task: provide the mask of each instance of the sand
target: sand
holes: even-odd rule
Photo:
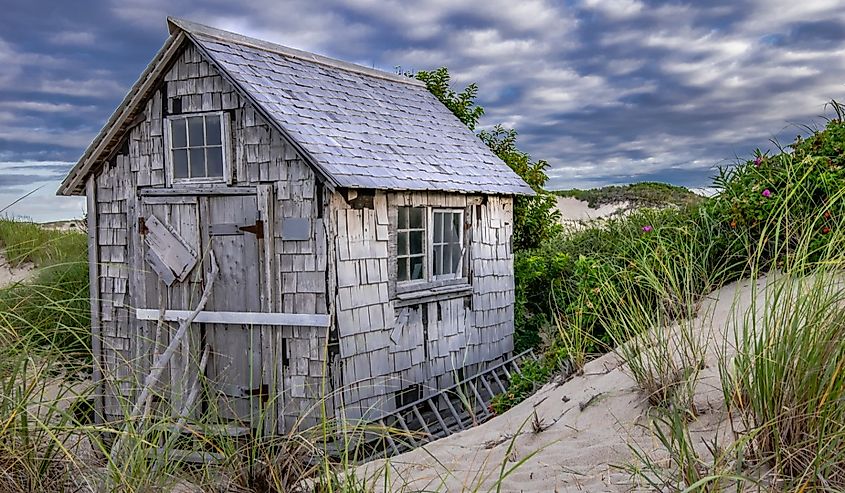
[[[391,459],[390,464],[393,491],[473,491],[480,485],[480,491],[487,491],[498,479],[500,470],[513,440],[513,452],[505,467],[510,468],[517,460],[528,459],[504,480],[502,490],[510,492],[569,491],[650,491],[632,482],[629,474],[617,467],[634,463],[631,445],[660,455],[658,445],[648,428],[650,408],[645,397],[614,352],[587,363],[582,374],[562,384],[548,384],[525,402],[477,427],[431,443],[423,447]],[[730,425],[719,382],[718,354],[723,349],[730,358],[732,348],[724,342],[734,340],[730,333],[734,313],[742,316],[751,306],[751,282],[766,283],[764,278],[729,285],[709,295],[693,327],[708,345],[706,360],[696,391],[695,403],[700,415],[690,426],[695,442],[704,444],[699,438],[730,437]],[[361,466],[361,477],[378,475],[384,462],[378,461]],[[538,433],[532,431],[532,416],[535,412],[544,430]]]
[[[26,262],[18,266],[13,266],[9,264],[3,251],[0,249],[0,288],[4,287],[27,280],[33,275],[35,268],[33,264],[29,262]]]
[[[565,226],[572,229],[582,229],[612,217],[623,216],[631,210],[631,204],[627,202],[617,202],[603,205],[595,209],[589,207],[588,202],[583,201],[570,197],[557,197],[557,207],[561,214],[560,222]]]

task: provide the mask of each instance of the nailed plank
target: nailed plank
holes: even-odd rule
[[[163,264],[172,271],[175,278],[181,281],[185,280],[198,261],[197,255],[178,234],[174,229],[161,222],[154,214],[144,221],[148,231],[144,239],[149,248],[147,258],[149,262],[152,257],[149,252],[154,253]],[[156,270],[156,264],[153,259],[151,263]],[[163,274],[157,270],[160,276]]]
[[[330,317],[325,314],[305,314],[283,313],[249,312],[221,311],[203,311],[196,317],[195,322],[229,324],[288,326],[319,327],[330,327]],[[136,309],[136,317],[140,320],[157,320],[159,315],[159,309]],[[164,321],[178,321],[187,317],[190,312],[186,310],[166,310],[164,314]]]
[[[162,282],[169,287],[175,282],[176,277],[172,270],[168,267],[156,252],[149,248],[145,253],[144,257],[154,271]]]

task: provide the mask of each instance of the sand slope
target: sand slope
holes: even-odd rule
[[[502,491],[589,491],[641,491],[630,480],[629,474],[614,467],[632,462],[631,444],[648,451],[659,450],[648,426],[649,405],[617,355],[612,353],[588,363],[582,375],[562,384],[550,383],[529,399],[507,412],[475,428],[431,443],[424,447],[393,458],[390,464],[393,490],[414,491],[426,490],[453,491],[473,490],[481,484],[480,491],[487,491],[497,480],[512,437],[516,436],[514,454],[506,468],[516,460],[535,454],[504,481]],[[735,313],[741,316],[751,307],[751,282],[766,283],[764,278],[729,285],[709,296],[694,327],[708,341],[708,356],[696,392],[696,406],[701,414],[690,426],[696,443],[701,438],[711,439],[718,434],[726,439],[729,425],[719,382],[717,347],[725,349],[731,355],[731,334],[725,334]],[[379,461],[362,466],[362,474],[376,475],[383,463]],[[535,411],[545,430],[537,434],[532,431],[531,420]]]
[[[603,205],[597,208],[590,208],[587,202],[570,197],[557,197],[557,207],[561,214],[559,222],[567,228],[573,230],[577,230],[592,226],[596,223],[612,217],[622,216],[631,211],[631,204],[627,202],[619,202]]]
[[[31,262],[26,262],[19,266],[14,266],[10,265],[3,251],[0,249],[0,288],[29,279],[33,274],[34,270],[34,266]]]

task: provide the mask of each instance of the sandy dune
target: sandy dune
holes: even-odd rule
[[[26,262],[19,266],[14,266],[10,265],[3,251],[0,249],[0,288],[19,282],[26,280],[33,274],[34,266],[31,262]]]
[[[626,202],[619,202],[603,205],[597,208],[590,208],[587,202],[570,197],[557,197],[557,207],[561,214],[560,222],[565,226],[575,229],[580,229],[588,226],[595,222],[616,216],[623,215],[630,210],[630,203]]]
[[[631,444],[659,454],[654,438],[648,428],[649,406],[617,355],[612,353],[588,363],[582,375],[562,384],[550,383],[536,394],[510,411],[475,428],[431,443],[424,447],[393,458],[390,463],[392,491],[446,490],[450,492],[472,490],[481,485],[480,491],[487,491],[496,481],[514,435],[514,452],[506,464],[506,469],[516,461],[534,454],[504,481],[502,491],[514,492],[565,491],[649,491],[632,483],[628,473],[614,467],[632,463]],[[719,382],[717,348],[725,348],[729,356],[732,350],[725,347],[725,331],[730,328],[733,314],[744,314],[751,306],[751,282],[764,283],[765,279],[729,285],[711,295],[705,303],[694,329],[708,341],[708,356],[696,392],[696,406],[701,414],[691,427],[695,441],[701,443],[698,438],[728,437],[729,424]],[[362,466],[361,473],[376,475],[383,463],[375,462]],[[532,416],[535,412],[544,430],[538,433],[532,431]]]

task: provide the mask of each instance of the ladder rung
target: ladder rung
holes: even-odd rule
[[[412,409],[416,417],[419,421],[429,438],[433,436],[425,420],[415,404]]]

